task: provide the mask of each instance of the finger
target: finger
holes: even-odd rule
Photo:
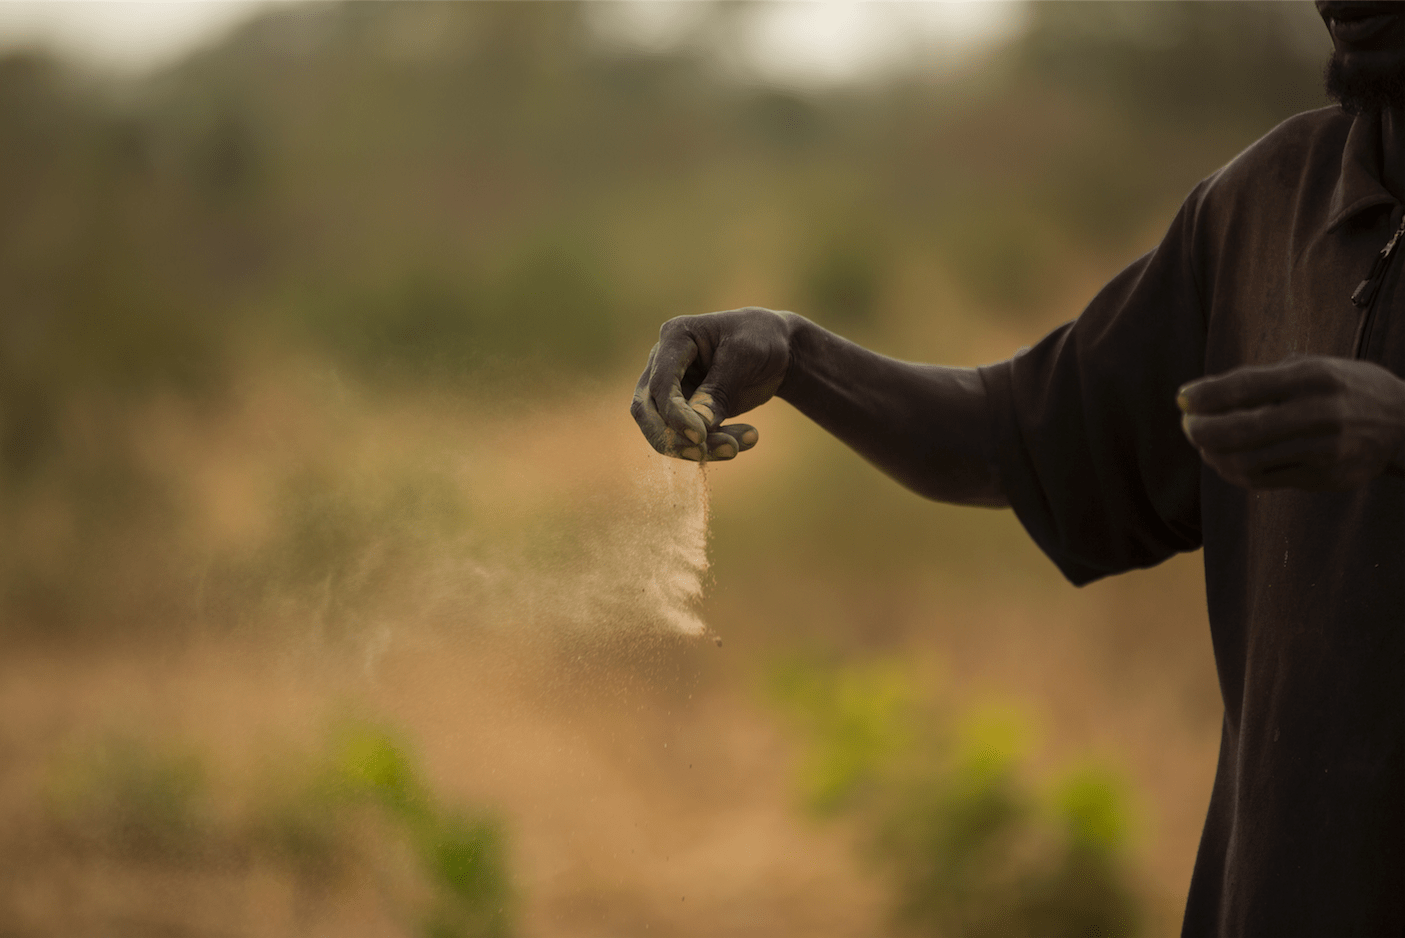
[[[754,447],[760,435],[753,426],[743,424],[733,424],[720,427],[709,434],[707,441],[710,459],[729,459],[744,451]]]
[[[665,424],[694,446],[701,447],[707,435],[707,426],[701,417],[689,406],[682,392],[681,384],[684,374],[698,356],[698,347],[686,333],[675,332],[662,338],[656,348],[649,384],[649,396]]]
[[[1189,440],[1198,448],[1211,451],[1230,452],[1258,449],[1295,438],[1328,435],[1341,431],[1343,424],[1341,411],[1332,398],[1320,396],[1285,403],[1212,414],[1186,414],[1182,419],[1182,428]]]
[[[728,459],[735,457],[738,453],[755,445],[759,435],[753,426],[741,424],[724,427],[719,425],[727,416],[725,409],[715,396],[715,392],[701,386],[689,400],[689,404],[702,418],[709,428],[708,443],[709,458]]]
[[[732,435],[721,432],[711,432],[706,439],[709,460],[727,460],[735,457],[741,451],[737,441]]]
[[[1219,375],[1196,380],[1181,386],[1177,396],[1178,406],[1186,413],[1202,414],[1254,407],[1334,390],[1340,385],[1340,379],[1330,358],[1312,357],[1291,360],[1263,366],[1244,366]]]
[[[1287,487],[1318,489],[1338,488],[1349,484],[1350,468],[1341,462],[1336,437],[1319,436],[1288,440],[1254,450],[1228,453],[1201,452],[1205,461],[1223,477],[1234,484],[1250,489]]]
[[[660,416],[649,392],[650,383],[653,373],[658,347],[657,343],[650,351],[644,370],[636,386],[630,408],[631,415],[647,440],[658,452],[667,454],[670,448],[672,433],[666,426]]]
[[[713,432],[727,434],[733,438],[739,452],[748,450],[755,446],[759,438],[759,434],[756,428],[748,424],[734,423],[719,427]]]
[[[1321,473],[1315,468],[1295,465],[1281,467],[1272,471],[1246,478],[1237,484],[1244,488],[1252,490],[1291,489],[1318,491],[1334,487],[1322,483]]]
[[[689,445],[687,440],[681,440],[676,431],[666,425],[654,406],[645,388],[637,389],[631,405],[631,414],[648,442],[659,453],[675,457],[680,455],[680,442],[685,446]]]
[[[650,392],[650,384],[659,347],[656,343],[650,353],[643,373],[636,387],[631,404],[631,415],[648,442],[657,452],[668,456],[698,460],[702,458],[701,448],[692,445],[675,430],[667,425],[658,411]]]
[[[698,388],[688,400],[688,404],[701,418],[710,431],[715,430],[728,415],[720,402],[716,400],[714,392],[705,386]]]
[[[1351,488],[1351,484],[1341,483],[1332,476],[1325,474],[1317,467],[1298,465],[1288,465],[1252,475],[1235,475],[1230,472],[1216,470],[1227,482],[1252,491],[1288,488],[1309,491],[1324,491]]]

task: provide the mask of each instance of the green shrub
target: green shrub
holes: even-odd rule
[[[56,767],[46,794],[51,818],[79,843],[128,860],[183,862],[208,852],[215,826],[209,808],[205,769],[197,755],[172,748],[156,748],[127,736],[113,736],[69,755]]]
[[[506,838],[502,823],[488,814],[467,815],[442,806],[435,800],[403,743],[387,731],[360,724],[343,731],[322,781],[314,790],[353,804],[366,804],[378,809],[390,826],[406,839],[433,894],[422,932],[429,938],[499,938],[510,934],[511,889],[507,869]]]
[[[263,863],[288,870],[301,890],[323,897],[338,880],[356,871],[371,877],[428,938],[505,938],[511,934],[512,902],[505,827],[494,815],[461,811],[440,802],[429,788],[407,745],[388,730],[358,723],[338,730],[323,753],[287,753],[234,799],[238,810],[216,812],[206,763],[197,753],[120,736],[103,739],[65,757],[55,768],[46,794],[49,817],[69,843],[131,862],[184,868],[194,862],[228,869]],[[401,851],[412,859],[414,884],[407,888],[393,858]]]
[[[1116,779],[1102,769],[1083,767],[1043,798],[1031,789],[1021,758],[1024,723],[1016,712],[992,718],[946,718],[919,693],[911,668],[895,661],[831,669],[793,662],[774,669],[772,695],[801,727],[806,743],[799,782],[806,805],[819,813],[845,812],[863,821],[865,852],[891,884],[895,922],[910,933],[958,938],[1019,935],[1063,937],[1138,935],[1142,917],[1125,858],[1126,810]]]

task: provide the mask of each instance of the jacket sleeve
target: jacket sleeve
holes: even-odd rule
[[[1196,273],[1194,235],[1202,186],[1185,203],[1159,246],[1130,265],[1101,290],[1081,315],[1009,360],[980,369],[990,403],[995,457],[1006,496],[1029,534],[1072,583],[1080,585],[1114,573],[1155,565],[1173,554],[1200,547],[1200,458],[1181,432],[1176,389],[1203,373],[1206,325]]]

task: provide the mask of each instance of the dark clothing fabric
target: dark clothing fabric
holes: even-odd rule
[[[1006,493],[1028,532],[1073,583],[1080,584],[1203,546],[1209,616],[1224,709],[1219,765],[1186,908],[1184,935],[1324,936],[1405,935],[1405,478],[1392,474],[1345,493],[1239,490],[1205,467],[1181,433],[1174,399],[1178,386],[1197,377],[1302,354],[1362,356],[1405,377],[1405,287],[1397,254],[1368,318],[1349,299],[1401,219],[1402,207],[1381,185],[1382,140],[1378,116],[1352,118],[1333,107],[1300,115],[1281,125],[1192,191],[1161,244],[1105,286],[1081,316],[1004,363],[981,369],[993,409],[997,457]]]

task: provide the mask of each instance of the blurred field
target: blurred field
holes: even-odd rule
[[[1027,32],[961,71],[913,69],[881,83],[809,93],[739,83],[695,47],[647,56],[600,44],[584,7],[568,4],[362,5],[281,9],[170,71],[124,86],[30,54],[0,58],[0,526],[0,935],[766,935],[985,934],[960,901],[902,925],[903,877],[930,861],[987,906],[1025,901],[1001,864],[1046,875],[1055,856],[1111,863],[1107,888],[1137,912],[1122,933],[1175,934],[1214,767],[1220,712],[1196,556],[1074,591],[1005,514],[921,503],[776,402],[753,415],[762,442],[734,464],[709,466],[712,569],[701,614],[723,645],[670,632],[657,581],[693,510],[697,468],[662,464],[633,429],[625,405],[659,322],[675,314],[755,304],[794,309],[884,352],[964,365],[1000,359],[1065,318],[1157,237],[1188,188],[1280,119],[1318,104],[1324,40],[1310,5],[1035,5]],[[981,804],[1005,806],[1012,846],[913,857],[885,829],[953,831]],[[977,787],[933,815],[914,791],[942,791],[973,752]],[[712,42],[745,25],[745,6],[708,7]]]
[[[936,700],[1016,708],[1036,723],[1030,772],[1037,776],[1095,755],[1129,776],[1138,812],[1133,824],[1150,891],[1160,885],[1170,906],[1190,858],[1212,766],[1216,714],[1205,640],[1189,631],[1201,616],[1194,562],[1075,595],[1005,567],[1034,562],[991,543],[989,563],[1006,571],[1006,596],[958,582],[960,573],[840,581],[794,559],[729,561],[720,542],[713,594],[703,612],[725,644],[671,635],[650,610],[629,605],[633,569],[619,560],[602,572],[593,560],[613,544],[658,541],[631,521],[653,455],[640,451],[615,399],[567,398],[570,416],[464,417],[421,400],[413,412],[365,400],[315,407],[308,392],[298,402],[263,399],[257,411],[279,455],[249,453],[242,473],[199,437],[246,438],[238,420],[193,428],[163,414],[161,465],[204,491],[186,498],[210,529],[192,537],[213,554],[254,536],[220,517],[224,511],[265,532],[298,523],[257,498],[270,463],[326,465],[322,537],[354,523],[346,553],[294,553],[335,566],[331,573],[289,570],[276,547],[264,560],[280,569],[247,571],[216,588],[219,566],[209,562],[172,634],[86,635],[55,641],[16,641],[5,663],[6,853],[13,876],[0,908],[28,934],[126,928],[132,933],[383,934],[411,926],[392,862],[372,851],[309,900],[285,880],[287,861],[244,844],[238,820],[270,784],[266,762],[305,762],[341,719],[383,720],[412,740],[435,790],[450,803],[493,807],[508,819],[523,934],[551,934],[872,934],[885,919],[882,880],[853,853],[854,830],[801,812],[797,740],[763,693],[768,667],[798,648],[857,662],[900,653],[918,658]],[[191,754],[206,764],[208,811],[233,817],[234,835],[194,826],[173,856],[126,853],[123,843],[76,844],[45,808],[65,759],[118,740]],[[768,512],[768,478],[807,444],[804,426],[787,414],[748,464],[710,468],[719,541]],[[455,490],[459,515],[479,520],[445,532],[444,511],[381,507],[398,491]],[[930,522],[949,531],[998,524],[981,512],[939,512]],[[367,899],[365,882],[389,878],[392,901]],[[524,544],[523,528],[542,538],[571,538],[574,546]],[[340,519],[337,510],[368,513],[376,522]],[[1170,587],[1185,596],[1170,606],[1156,594]],[[298,432],[269,430],[278,413]],[[333,438],[307,430],[341,425]],[[192,872],[185,850],[205,857]]]

